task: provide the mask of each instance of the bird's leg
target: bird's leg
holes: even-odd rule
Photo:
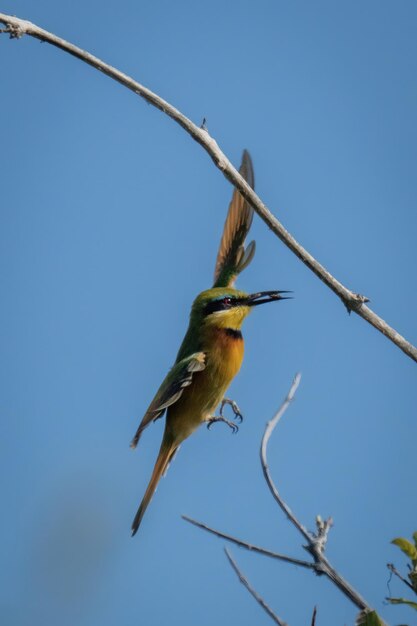
[[[240,410],[240,409],[235,401],[227,398],[223,398],[221,402],[220,409],[220,416],[223,416],[223,411],[224,407],[226,404],[231,406],[233,412],[235,417],[239,422],[240,424],[243,420],[243,416]]]
[[[222,422],[228,425],[232,430],[233,434],[237,433],[239,429],[237,425],[231,421],[226,419],[222,416],[212,416],[206,420],[207,422],[207,428],[210,429],[212,425],[216,422]]]

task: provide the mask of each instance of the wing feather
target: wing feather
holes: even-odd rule
[[[253,210],[236,188],[231,201],[225,223],[217,257],[214,276],[214,287],[223,287],[232,286],[237,276],[252,260],[255,250],[255,242],[251,242],[245,250],[244,243],[253,219]],[[249,153],[245,150],[242,157],[242,162],[239,171],[242,176],[253,189],[254,187],[254,175],[252,161]]]
[[[130,447],[135,448],[144,429],[148,426],[151,421],[155,421],[163,415],[166,409],[177,401],[181,396],[185,388],[191,384],[193,375],[196,372],[202,371],[205,367],[205,352],[196,352],[175,364],[166,377],[148,408],[131,442]]]

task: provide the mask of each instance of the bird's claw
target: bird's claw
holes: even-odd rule
[[[222,416],[213,416],[207,420],[207,427],[210,431],[211,426],[216,422],[222,422],[226,424],[231,428],[232,432],[232,434],[236,434],[238,432],[239,428],[238,426],[229,420],[228,420]]]
[[[230,406],[231,407],[234,414],[235,419],[237,419],[241,424],[243,420],[243,416],[236,402],[227,398],[223,398],[221,402],[220,409],[220,416],[223,416],[223,411],[224,407],[226,404]]]

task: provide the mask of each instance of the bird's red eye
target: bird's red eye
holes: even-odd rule
[[[223,300],[225,306],[229,307],[230,305],[231,307],[232,302],[231,298],[227,297]]]

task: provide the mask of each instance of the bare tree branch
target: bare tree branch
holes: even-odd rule
[[[315,606],[313,610],[313,612],[311,626],[315,626],[316,622],[317,610],[317,606]]]
[[[301,374],[297,373],[293,381],[290,389],[285,399],[276,414],[267,424],[261,443],[260,455],[261,459],[261,463],[265,479],[270,490],[274,498],[287,517],[296,527],[308,542],[310,542],[310,534],[307,530],[298,520],[287,505],[280,496],[278,491],[272,480],[267,462],[266,453],[268,441],[274,429],[292,401],[301,380]]]
[[[417,348],[408,341],[369,308],[365,304],[369,299],[348,289],[339,281],[305,249],[301,246],[270,211],[240,175],[212,137],[208,133],[204,124],[199,128],[177,109],[160,97],[130,77],[87,52],[26,20],[0,13],[0,22],[7,26],[1,31],[9,33],[11,38],[20,38],[26,34],[56,46],[92,66],[123,85],[169,116],[176,122],[196,141],[203,147],[226,178],[237,188],[266,224],[282,242],[342,300],[349,312],[353,311],[386,336],[406,354],[417,363]]]
[[[238,577],[240,581],[246,588],[260,605],[273,620],[279,626],[288,626],[288,624],[280,619],[272,610],[266,603],[263,599],[250,584],[246,577],[244,575],[231,555],[231,553],[225,547],[225,552],[230,564],[234,570]]]
[[[189,522],[194,525],[217,536],[233,543],[250,551],[256,552],[260,554],[299,566],[310,569],[315,569],[315,564],[307,561],[305,561],[285,555],[271,551],[243,541],[232,536],[212,528],[201,522],[195,520],[185,515],[181,515],[182,519]]]
[[[317,515],[316,522],[317,532],[314,534],[308,531],[304,525],[300,522],[280,495],[274,483],[270,474],[267,459],[267,445],[274,430],[279,421],[293,399],[301,379],[301,374],[299,373],[295,376],[288,393],[282,404],[273,418],[267,423],[262,440],[260,453],[262,469],[269,488],[275,500],[288,518],[307,541],[307,546],[304,546],[312,556],[316,566],[316,573],[325,575],[360,609],[370,609],[370,607],[360,595],[333,567],[324,555],[324,550],[327,542],[328,534],[333,522],[331,518],[324,521]]]
[[[316,519],[316,533],[311,533],[299,521],[280,495],[270,475],[267,460],[267,444],[275,427],[293,399],[301,379],[301,375],[297,374],[285,399],[273,419],[268,422],[265,431],[261,444],[261,462],[266,480],[273,496],[288,518],[302,535],[307,542],[306,548],[313,558],[313,562],[300,561],[286,556],[253,546],[234,537],[213,529],[186,516],[181,516],[187,521],[203,529],[240,546],[280,560],[312,569],[318,575],[324,575],[328,578],[361,610],[372,610],[370,606],[354,588],[347,582],[329,562],[324,553],[329,531],[333,523],[331,518],[324,520],[318,515]]]

